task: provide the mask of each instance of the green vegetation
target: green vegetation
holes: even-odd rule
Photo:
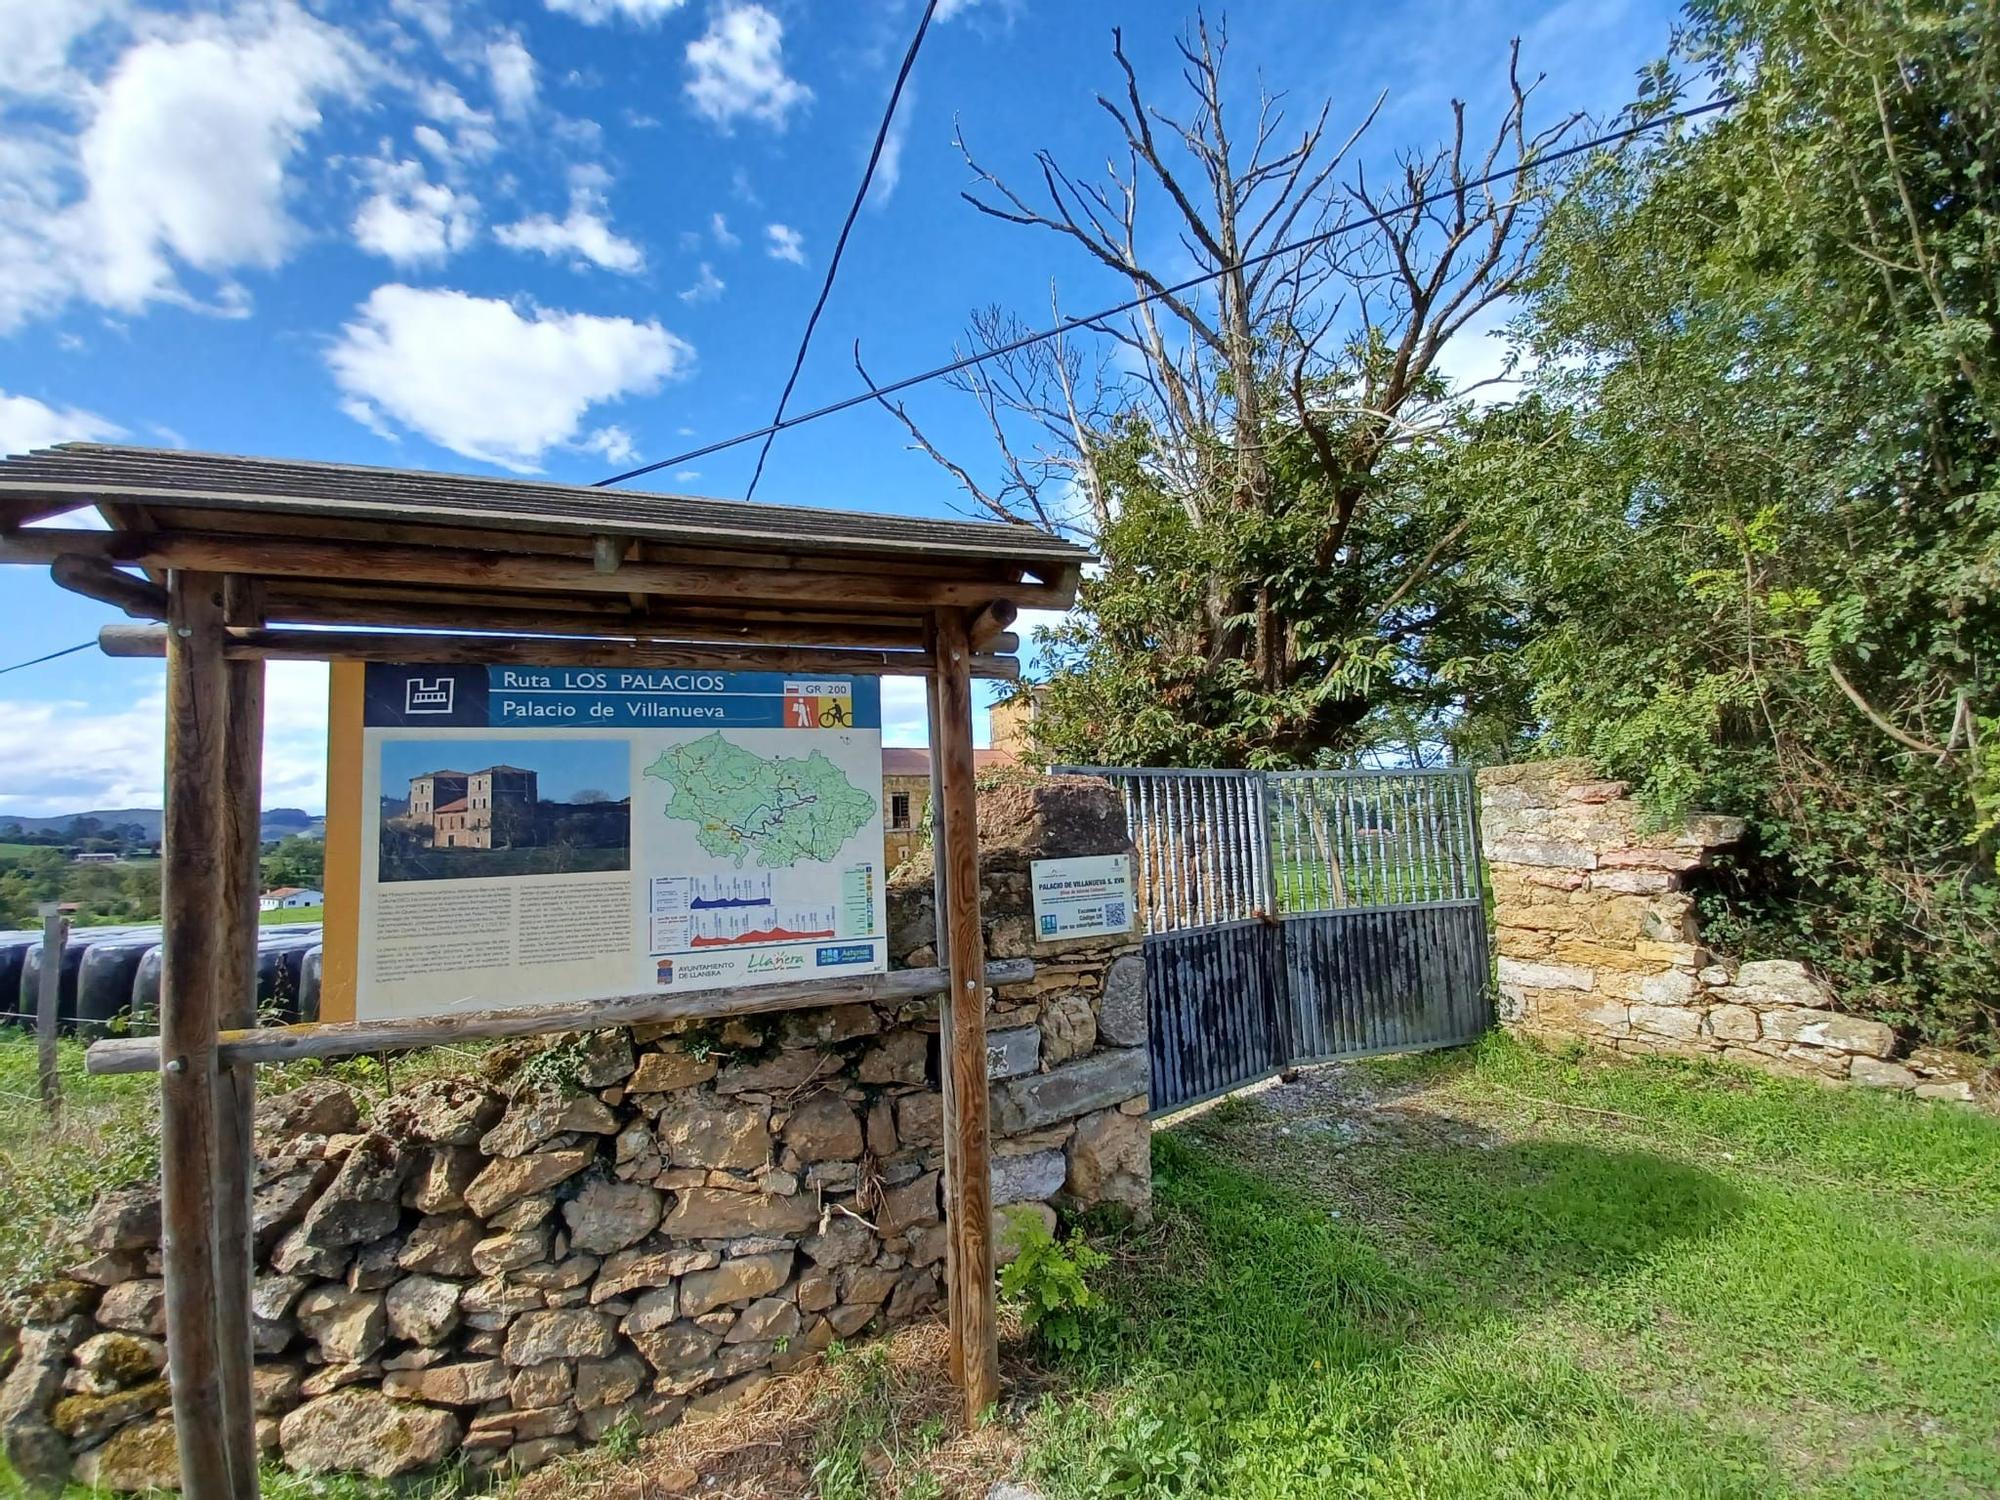
[[[1090,1278],[1108,1263],[1108,1257],[1075,1232],[1065,1241],[1058,1241],[1035,1212],[1023,1209],[1008,1216],[1001,1234],[1001,1244],[1012,1248],[1015,1256],[1000,1272],[1000,1295],[1017,1312],[1031,1337],[1045,1349],[1073,1352],[1082,1346],[1091,1323],[1102,1311],[1103,1297],[1090,1286]]]
[[[1232,1101],[1156,1139],[1157,1229],[1127,1248],[1100,1283],[1112,1307],[1064,1370],[1074,1384],[1033,1418],[1031,1473],[1052,1495],[1703,1496],[1978,1494],[2000,1487],[2000,1379],[1990,1355],[2000,1324],[2000,1122],[1966,1111],[1754,1078],[1699,1066],[1557,1058],[1497,1037],[1479,1048],[1315,1074],[1272,1097]]]
[[[741,1444],[711,1461],[723,1473],[765,1473],[774,1493],[808,1475],[820,1494],[866,1498],[981,1492],[1001,1472],[1025,1472],[1055,1500],[1105,1496],[1704,1497],[1976,1495],[2000,1490],[2000,1372],[1990,1356],[2000,1329],[2000,1121],[1974,1111],[1666,1061],[1549,1054],[1497,1036],[1475,1048],[1309,1071],[1296,1083],[1223,1103],[1155,1138],[1156,1223],[1074,1254],[1043,1234],[1039,1261],[1013,1275],[1017,1294],[1055,1285],[1066,1308],[1095,1303],[1063,1339],[1034,1340],[1035,1364],[1010,1351],[1006,1381],[1025,1398],[970,1435],[956,1433],[941,1328],[923,1324],[856,1351],[831,1350],[824,1376],[796,1390],[782,1383],[740,1418]],[[32,1110],[32,1046],[0,1039],[1,1264],[34,1266],[56,1196],[76,1210],[145,1161],[105,1162],[107,1141],[149,1142],[151,1079],[85,1080],[66,1049],[71,1117],[60,1140],[40,1132]],[[613,1444],[496,1493],[637,1495],[717,1439],[698,1427],[651,1442]],[[377,1500],[402,1489],[272,1475],[271,1494]],[[391,1082],[374,1060],[275,1071],[271,1087],[332,1070],[376,1094]],[[432,1500],[477,1490],[449,1475],[407,1493]],[[464,1065],[443,1053],[399,1062],[398,1070]]]
[[[0,846],[0,929],[40,928],[39,904],[48,900],[75,904],[72,922],[81,926],[153,921],[159,917],[160,868],[157,858],[135,858],[113,863],[75,863],[61,847],[9,844]]]
[[[1132,246],[1181,243],[1204,265],[1273,250],[1295,221],[1352,225],[1338,240],[1225,277],[1216,291],[1161,298],[1097,380],[1092,352],[1043,346],[999,359],[1002,478],[990,491],[955,467],[989,512],[1083,530],[1105,559],[1074,615],[1045,637],[1054,671],[1038,698],[1036,740],[1051,760],[1194,766],[1342,765],[1390,749],[1419,761],[1581,753],[1635,783],[1660,818],[1697,806],[1748,817],[1753,840],[1708,896],[1711,938],[1745,957],[1806,957],[1860,1010],[1925,1041],[2000,1051],[2000,602],[2000,15],[1979,0],[1694,0],[1621,124],[1733,94],[1731,109],[1544,170],[1549,145],[1519,103],[1434,149],[1415,141],[1393,191],[1365,197],[1323,166],[1347,124],[1271,139],[1221,125],[1256,115],[1247,75],[1224,73],[1214,32],[1190,35],[1185,83],[1134,76],[1099,120],[1122,180],[996,168],[981,186],[994,211],[1146,286],[1179,279]],[[1520,384],[1455,391],[1437,358],[1483,309],[1510,306]],[[1121,204],[1126,176],[1139,182],[1136,230],[1082,215],[1096,191]],[[1493,199],[1454,200],[1450,178],[1517,165]],[[974,321],[975,342],[1004,345],[1016,327],[997,313]],[[1071,442],[1037,466],[1020,459],[1053,432]],[[1281,149],[1301,152],[1297,174],[1259,175]],[[1142,102],[1189,126],[1142,131]]]
[[[65,1037],[58,1045],[63,1107],[59,1121],[51,1126],[42,1115],[37,1088],[36,1042],[31,1032],[0,1027],[0,1322],[8,1297],[59,1268],[83,1217],[101,1191],[158,1175],[158,1079],[150,1074],[92,1076],[84,1068],[85,1043]],[[310,1060],[258,1069],[259,1094],[280,1093],[316,1077],[335,1077],[367,1099],[377,1099],[427,1077],[453,1075],[477,1066],[491,1045],[476,1043],[427,1050],[394,1058],[362,1056],[327,1062]]]
[[[2000,771],[1995,770],[2000,599],[2000,181],[2000,21],[1991,7],[1945,0],[1826,7],[1799,0],[1709,0],[1691,7],[1679,47],[1651,78],[1641,113],[1735,86],[1744,102],[1726,117],[1592,166],[1553,220],[1520,336],[1543,372],[1529,399],[1482,422],[1451,463],[1529,628],[1519,661],[1549,748],[1584,753],[1637,783],[1662,814],[1697,805],[1750,816],[1755,843],[1710,898],[1710,938],[1748,957],[1810,957],[1850,1004],[1930,1041],[2000,1048],[2000,880]]]
[[[101,1192],[156,1173],[158,1147],[156,1113],[157,1079],[151,1074],[93,1077],[84,1072],[82,1045],[65,1040],[60,1046],[59,1063],[64,1105],[58,1124],[46,1122],[39,1103],[36,1043],[31,1034],[12,1028],[0,1031],[0,1307],[16,1291],[59,1270],[74,1228]]]
[[[289,835],[267,846],[261,861],[261,873],[264,890],[288,886],[317,890],[324,887],[325,842],[323,838],[303,835]]]
[[[108,842],[97,838],[72,839],[69,848],[56,843],[52,835],[38,843],[0,842],[0,929],[40,927],[38,905],[47,900],[74,904],[73,925],[85,926],[157,922],[160,915],[160,863],[147,853],[126,855],[115,863],[77,863],[70,850]],[[321,839],[293,834],[266,846],[261,869],[265,888],[289,884],[316,890],[323,885],[324,843]],[[318,908],[262,916],[263,921],[319,921]],[[103,852],[119,852],[114,842]]]
[[[262,925],[279,925],[293,923],[314,923],[323,921],[324,907],[314,906],[260,911],[259,920]]]

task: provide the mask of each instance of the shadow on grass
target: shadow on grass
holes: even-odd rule
[[[1759,1493],[1773,1478],[1761,1443],[1694,1434],[1690,1424],[1636,1407],[1578,1363],[1519,1332],[1527,1315],[1580,1289],[1618,1281],[1670,1246],[1717,1233],[1743,1210],[1736,1190],[1706,1171],[1652,1153],[1557,1142],[1384,1151],[1379,1190],[1396,1197],[1398,1228],[1386,1231],[1344,1201],[1272,1182],[1272,1171],[1235,1153],[1237,1131],[1227,1122],[1197,1134],[1166,1133],[1155,1139],[1156,1227],[1122,1256],[1109,1285],[1116,1312],[1072,1366],[1080,1387],[1109,1396],[1086,1418],[1087,1401],[1048,1417],[1039,1472],[1058,1494],[1576,1493],[1638,1495]],[[1315,1148],[1290,1139],[1280,1144],[1295,1166]]]

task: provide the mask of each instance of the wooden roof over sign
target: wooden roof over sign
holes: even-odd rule
[[[579,535],[606,533],[693,546],[808,548],[834,553],[1065,563],[1082,559],[1082,549],[1031,526],[768,505],[537,481],[71,442],[0,461],[0,525],[83,504],[148,505],[186,513],[235,513],[248,522],[270,515],[394,523],[411,521],[492,530]]]
[[[293,625],[603,638],[601,650],[576,641],[564,660],[633,660],[621,643],[636,641],[921,651],[935,610],[964,609],[975,619],[974,648],[990,658],[1016,649],[1006,627],[1019,607],[1066,608],[1073,600],[1086,550],[1033,527],[767,505],[519,480],[93,444],[67,444],[0,461],[0,561],[55,563],[58,581],[145,615],[157,601],[125,567],[138,567],[156,584],[172,569],[227,575],[253,583],[231,624],[239,631]],[[102,511],[111,532],[28,527],[28,523],[91,505]],[[311,656],[326,641],[264,639],[259,654]],[[414,638],[341,643],[376,660]],[[1013,662],[982,661],[988,675],[1014,676]]]

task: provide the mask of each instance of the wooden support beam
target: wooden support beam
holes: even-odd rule
[[[1018,614],[1018,608],[1008,600],[998,600],[989,604],[971,620],[968,631],[971,646],[975,654],[996,649],[992,643],[1001,637],[1014,622]]]
[[[224,1033],[217,1043],[218,1058],[227,1065],[333,1058],[467,1041],[552,1034],[614,1027],[916,998],[944,992],[951,978],[943,968],[916,968],[842,979],[731,987],[686,993],[649,993],[598,1000],[394,1020],[372,1020],[258,1028]],[[85,1062],[93,1076],[144,1072],[157,1067],[162,1048],[158,1037],[111,1038],[92,1045]],[[1032,959],[998,961],[987,968],[987,979],[994,985],[1025,983],[1036,975]]]
[[[419,664],[444,663],[505,666],[757,670],[869,675],[930,675],[933,660],[923,653],[836,648],[756,647],[608,639],[536,638],[409,633],[241,628],[228,630],[223,647],[229,660],[353,660]],[[156,657],[166,654],[167,632],[158,626],[106,626],[100,631],[99,646],[110,657]],[[973,676],[1017,681],[1020,663],[1013,657],[983,656],[969,659]]]
[[[168,612],[167,591],[151,581],[126,573],[100,558],[66,555],[55,558],[50,568],[51,577],[60,587],[113,606],[136,618],[164,621]]]
[[[223,580],[212,574],[178,571],[170,580],[162,882],[163,942],[160,1054],[163,1265],[170,1383],[183,1495],[227,1497],[234,1493],[224,1420],[216,1300],[216,1063],[218,947],[230,941],[231,929],[221,917],[231,894],[224,886],[227,670],[223,655]]]
[[[692,610],[604,610],[594,614],[578,612],[566,600],[563,610],[460,605],[428,606],[397,600],[347,600],[281,588],[269,592],[268,619],[284,625],[327,625],[529,636],[583,636],[694,644],[770,645],[908,650],[922,649],[923,630],[893,617],[876,620],[857,615],[841,619],[818,619],[808,616],[762,619],[745,619],[745,612],[718,610],[708,615]],[[1003,631],[980,646],[981,655],[1013,656],[1019,650],[1020,636]]]
[[[936,748],[942,743],[940,689],[935,675],[926,684],[930,773],[930,814],[932,835],[934,947],[940,967],[950,970],[950,932],[945,915],[950,911],[949,870],[938,835],[944,806],[941,757]],[[955,1130],[945,1130],[943,1146],[943,1201],[948,1229],[946,1245],[946,1288],[950,1375],[955,1384],[964,1386],[964,1319],[959,1300],[963,1285],[958,1266],[955,1226],[962,1212],[959,1190],[961,1169]],[[954,1120],[952,1077],[948,1062],[953,1050],[952,1008],[948,1003],[939,1005],[942,1119]],[[933,619],[926,624],[927,645],[935,652],[937,622]]]
[[[867,571],[863,562],[852,573],[783,568],[719,567],[633,562],[604,575],[587,559],[378,543],[188,533],[48,531],[23,531],[0,539],[0,562],[49,562],[66,551],[140,566],[241,572],[255,576],[330,578],[366,577],[443,587],[504,588],[549,592],[642,593],[686,600],[980,608],[1002,599],[1026,606],[1067,607],[1074,594],[1061,585],[1021,580],[928,580]]]
[[[256,1500],[259,1456],[253,1398],[254,1346],[251,1299],[255,1254],[252,1219],[255,1178],[254,1124],[256,1081],[253,1064],[219,1065],[216,1077],[216,1285],[220,1380],[234,1500]],[[214,915],[229,931],[218,948],[215,980],[221,1028],[244,1029],[256,1027],[265,674],[263,661],[232,661],[227,665],[228,717],[225,731],[222,874],[225,902]],[[258,614],[255,582],[231,577],[225,596],[226,616],[254,620]]]
[[[970,1428],[999,1397],[990,1170],[989,1101],[985,1023],[984,937],[981,924],[975,766],[972,738],[971,651],[965,614],[942,609],[936,616],[938,739],[932,754],[941,764],[942,804],[934,810],[935,857],[948,864],[947,910],[939,913],[939,926],[949,932],[951,1043],[946,1063],[951,1081],[951,1110],[946,1120],[959,1154],[958,1217],[949,1227],[960,1287],[952,1300],[962,1322],[961,1337],[966,1421]]]
[[[593,565],[596,571],[603,574],[616,573],[624,562],[627,545],[623,538],[607,534],[598,534],[593,537]]]

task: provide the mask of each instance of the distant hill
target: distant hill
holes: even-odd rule
[[[162,811],[157,808],[126,808],[39,817],[0,812],[0,831],[17,824],[23,832],[50,831],[65,834],[79,818],[92,818],[105,829],[137,824],[143,831],[143,838],[155,840],[161,837]],[[324,817],[296,808],[268,808],[262,813],[261,836],[266,842],[292,835],[324,836]]]

